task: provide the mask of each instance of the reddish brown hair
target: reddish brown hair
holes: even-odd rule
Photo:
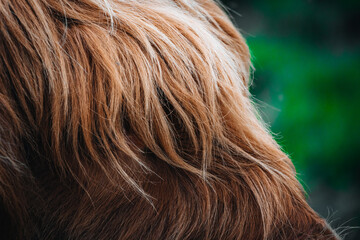
[[[2,218],[9,224],[2,234],[8,238],[27,239],[336,239],[336,235],[327,225],[306,203],[301,186],[296,179],[293,166],[287,155],[283,153],[261,121],[253,106],[248,89],[250,61],[248,48],[244,40],[218,5],[210,0],[15,0],[0,0],[0,192]]]

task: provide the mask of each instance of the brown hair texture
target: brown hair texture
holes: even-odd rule
[[[257,113],[248,89],[251,65],[248,47],[219,4],[210,0],[0,0],[0,193],[1,239],[223,239],[263,240],[290,239],[339,239],[336,233],[308,205],[291,161],[276,143]]]

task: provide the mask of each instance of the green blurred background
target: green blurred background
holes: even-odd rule
[[[308,194],[308,202],[320,215],[328,219],[334,228],[339,228],[338,231],[347,233],[345,239],[360,239],[360,229],[349,229],[345,231],[346,227],[360,226],[360,88],[360,1],[324,1],[298,0],[286,1],[274,0],[270,1],[260,0],[247,1],[233,0],[222,0],[229,14],[246,39],[252,54],[254,67],[252,92],[265,121],[270,125],[278,142],[290,156],[296,167],[299,178]]]

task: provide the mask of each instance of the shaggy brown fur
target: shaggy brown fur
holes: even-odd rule
[[[337,239],[336,235],[318,215],[306,203],[302,189],[296,178],[292,163],[279,147],[261,122],[251,102],[248,87],[250,62],[247,44],[217,4],[209,0],[0,0],[0,183],[2,239],[245,239]]]

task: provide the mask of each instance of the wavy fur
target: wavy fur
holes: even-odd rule
[[[2,235],[9,239],[266,239],[337,239],[336,235],[306,203],[303,191],[295,176],[295,170],[287,155],[283,153],[259,118],[253,106],[248,89],[250,61],[248,46],[226,15],[214,1],[206,0],[0,0],[0,191],[2,220],[6,223]]]

